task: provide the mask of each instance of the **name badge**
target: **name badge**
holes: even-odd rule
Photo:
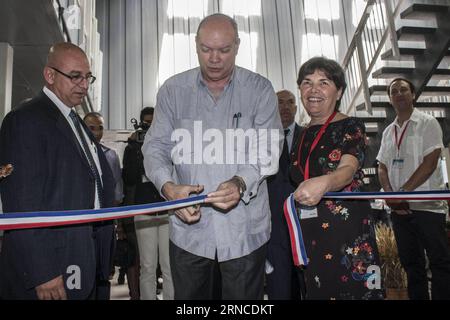
[[[404,164],[404,159],[393,159],[393,168],[396,169],[402,169]]]
[[[317,207],[313,206],[304,206],[302,205],[297,208],[299,217],[302,220],[306,219],[317,218],[318,216],[318,214]]]

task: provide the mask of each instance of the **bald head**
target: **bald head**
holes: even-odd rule
[[[83,50],[77,46],[71,43],[59,43],[52,46],[49,51],[47,58],[47,66],[58,66],[69,56],[77,56],[80,58],[84,58],[87,62],[87,57]]]
[[[295,117],[297,110],[296,99],[293,93],[287,90],[282,90],[277,92],[278,102],[279,111],[283,127],[285,129],[291,125],[295,121]]]
[[[224,14],[218,13],[207,16],[200,23],[197,30],[197,35],[196,33],[197,39],[200,35],[200,32],[207,26],[212,27],[216,27],[223,28],[225,25],[225,28],[230,28],[231,27],[234,33],[235,38],[236,42],[239,42],[238,26],[235,20],[229,16]]]
[[[291,91],[287,90],[281,90],[276,93],[278,97],[285,97],[293,99],[294,103],[295,101],[295,96]]]

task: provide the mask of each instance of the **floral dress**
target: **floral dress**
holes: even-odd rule
[[[374,234],[369,216],[371,208],[369,202],[364,200],[331,200],[323,199],[317,206],[318,218],[302,219],[300,222],[309,263],[305,269],[306,299],[383,299],[383,294],[374,280],[379,263],[378,254]],[[362,183],[363,174],[361,168],[364,161],[364,154],[366,138],[364,125],[359,119],[350,117],[330,124],[310,157],[310,178],[328,174],[336,170],[343,155],[348,154],[355,156],[359,160],[360,167],[353,178],[352,182],[341,191],[357,192]],[[300,164],[303,169],[311,146],[320,129],[321,125],[305,128]],[[293,151],[290,174],[297,186],[304,180],[302,172],[298,165],[298,143]]]

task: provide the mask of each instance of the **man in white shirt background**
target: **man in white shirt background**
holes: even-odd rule
[[[436,119],[414,108],[415,92],[413,84],[406,79],[398,78],[392,81],[388,88],[388,93],[392,105],[397,115],[396,119],[384,130],[380,149],[377,159],[379,163],[378,175],[382,187],[386,192],[393,191],[416,191],[441,190],[445,188],[440,160],[441,151],[443,147],[442,131]],[[397,242],[400,260],[407,274],[409,299],[426,300],[430,299],[427,278],[425,252],[429,261],[429,265],[432,275],[432,299],[450,299],[450,254],[445,227],[445,222],[448,211],[447,201],[408,201],[390,200],[386,203],[392,210],[391,216],[395,237]]]

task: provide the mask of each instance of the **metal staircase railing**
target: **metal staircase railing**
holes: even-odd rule
[[[365,110],[372,116],[372,108],[370,96],[368,77],[371,73],[389,37],[394,56],[399,56],[398,42],[395,24],[395,17],[399,15],[399,10],[404,0],[368,0],[366,7],[342,63],[345,72],[348,85],[345,93],[342,99],[342,105],[345,113],[350,114],[361,100],[361,93],[365,106]]]
[[[64,37],[67,42],[72,42],[71,38],[64,16],[65,9],[61,4],[60,0],[54,0],[54,6],[57,13],[58,19],[59,24]]]

